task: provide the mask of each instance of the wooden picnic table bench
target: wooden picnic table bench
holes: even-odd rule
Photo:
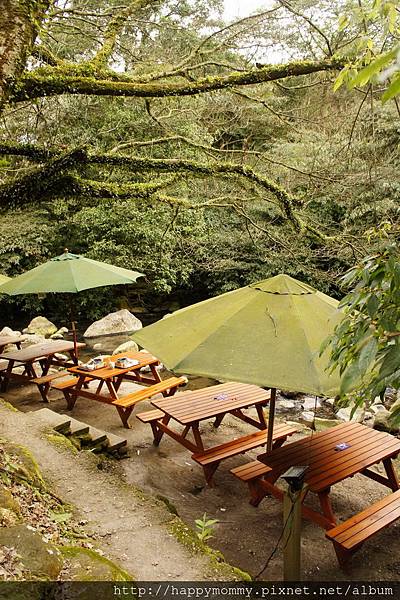
[[[234,474],[248,484],[251,492],[251,503],[256,506],[268,493],[283,501],[284,491],[274,484],[289,467],[303,465],[308,467],[305,473],[306,497],[311,492],[317,494],[321,507],[321,513],[303,504],[303,516],[313,521],[328,530],[336,526],[336,519],[331,504],[330,493],[332,486],[347,478],[359,473],[368,477],[395,491],[399,489],[399,483],[391,460],[400,453],[400,440],[389,434],[378,431],[357,423],[350,422],[341,424],[321,432],[306,437],[265,454],[258,456],[258,460],[266,467],[264,470],[256,464],[234,470]],[[379,463],[383,464],[387,477],[369,468]],[[347,447],[341,450],[338,446],[344,443]]]
[[[5,353],[0,353],[1,385],[1,390],[5,392],[11,379],[27,383],[33,383],[37,385],[44,401],[48,403],[47,393],[49,389],[49,384],[52,379],[58,375],[49,374],[49,369],[52,365],[60,367],[67,367],[71,365],[76,365],[78,361],[75,351],[75,346],[73,342],[62,340],[53,340],[46,342],[32,345],[25,348]],[[68,353],[70,356],[70,360],[62,360],[56,356],[59,353]],[[18,373],[13,370],[19,367],[23,367],[23,373]],[[77,348],[85,347],[84,343],[78,343]],[[37,364],[40,368],[40,373],[37,372]],[[7,363],[5,369],[3,363]]]
[[[128,420],[134,408],[137,403],[161,393],[165,396],[173,395],[177,388],[187,383],[187,379],[183,377],[173,377],[162,381],[156,368],[159,364],[158,359],[146,352],[124,352],[110,358],[111,362],[115,362],[119,358],[126,357],[137,361],[137,364],[123,368],[113,367],[115,368],[105,367],[91,371],[86,370],[78,365],[67,370],[74,376],[62,381],[57,381],[51,386],[62,391],[67,402],[68,409],[72,411],[79,396],[114,406],[118,412],[124,427],[130,428]],[[151,384],[124,396],[119,395],[119,388],[125,380]],[[82,388],[90,382],[97,382],[96,391]],[[149,367],[153,377],[145,376],[139,371],[144,367]],[[107,389],[107,394],[102,393],[103,388]]]
[[[328,530],[325,534],[327,538],[333,542],[338,561],[342,568],[346,566],[352,554],[360,548],[362,544],[376,533],[400,518],[400,490],[398,490],[378,501],[371,506],[332,529]]]
[[[207,484],[212,485],[212,478],[221,461],[246,452],[252,449],[263,446],[267,443],[268,430],[264,429],[211,448],[200,454],[193,454],[192,459],[202,466]],[[292,435],[297,432],[297,427],[289,426],[285,424],[276,424],[273,431],[273,448],[279,447],[286,441],[287,437]]]

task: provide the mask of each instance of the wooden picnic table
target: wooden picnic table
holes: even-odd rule
[[[11,379],[15,379],[24,382],[29,382],[34,381],[36,384],[42,378],[47,377],[48,372],[51,365],[60,366],[64,367],[70,365],[77,364],[77,359],[73,342],[62,340],[55,340],[32,345],[26,348],[4,353],[0,353],[0,359],[4,361],[6,366],[2,371],[2,379],[1,390],[5,392]],[[40,382],[38,385],[44,400],[47,401],[47,396],[48,386],[46,381],[44,387]],[[70,361],[64,361],[54,355],[59,353],[68,353],[70,357]],[[15,373],[14,368],[24,366],[24,373]],[[37,373],[35,362],[40,366],[41,372]],[[85,347],[84,343],[78,343],[76,348]]]
[[[158,445],[165,433],[182,445],[193,452],[192,457],[203,469],[206,481],[209,485],[213,485],[213,476],[221,461],[243,453],[266,444],[267,440],[267,425],[263,409],[267,404],[270,398],[270,392],[255,385],[233,382],[229,382],[198,390],[182,392],[170,398],[156,399],[150,402],[158,409],[149,412],[137,415],[140,420],[151,425],[153,432],[154,444]],[[199,427],[202,420],[215,419],[214,424],[217,428],[228,413],[255,427],[258,431],[229,441],[225,443],[206,449]],[[296,432],[296,428],[282,424],[276,426],[273,439],[275,448],[284,443],[288,436]],[[257,418],[252,417],[242,411],[252,407],[256,408]],[[179,432],[169,426],[171,419],[184,428]],[[186,439],[190,431],[194,440]]]
[[[16,345],[18,349],[21,349],[21,343],[25,340],[25,336],[21,335],[0,335],[0,353],[2,353],[7,345],[11,345],[12,344]]]
[[[108,403],[118,399],[118,390],[123,381],[126,380],[143,383],[154,384],[162,381],[156,368],[159,364],[159,360],[149,353],[129,351],[117,354],[110,357],[110,361],[115,363],[118,358],[126,357],[133,360],[138,360],[137,364],[124,368],[111,368],[107,366],[93,371],[89,371],[78,366],[71,367],[67,370],[78,378],[70,392],[73,403],[71,409],[75,403],[76,397],[80,396]],[[81,388],[89,381],[98,381],[98,386],[95,392]],[[149,366],[152,377],[148,377],[140,373],[141,368]],[[109,395],[100,394],[104,387],[107,388]]]
[[[258,458],[266,467],[264,474],[252,482],[253,490],[253,504],[257,505],[268,493],[282,501],[284,496],[282,489],[275,485],[280,476],[293,466],[308,465],[305,475],[306,492],[305,497],[311,492],[317,494],[321,508],[321,513],[303,504],[303,516],[329,530],[337,524],[331,502],[330,494],[332,486],[359,473],[368,477],[395,491],[399,489],[399,483],[392,461],[400,452],[400,440],[393,436],[358,423],[347,422],[288,444],[267,454],[262,454]],[[369,467],[382,463],[387,477],[369,468]],[[345,444],[349,446],[342,450],[337,449],[338,444]]]
[[[226,414],[231,414],[245,422],[250,424],[259,429],[264,430],[267,426],[263,410],[270,397],[270,392],[254,385],[232,382],[222,384],[192,391],[186,391],[170,398],[157,399],[150,402],[164,413],[164,417],[156,423],[158,429],[155,441],[159,443],[164,433],[170,436],[194,453],[204,451],[204,445],[199,428],[199,422],[214,418],[216,427],[219,426]],[[171,419],[183,426],[183,432],[179,433],[167,426]],[[258,420],[244,414],[243,410],[252,406],[256,408]],[[195,441],[188,441],[187,436],[191,430]]]
[[[110,357],[110,362],[115,362],[119,358],[126,357],[138,361],[137,364],[125,368],[111,367],[107,366],[93,371],[89,371],[77,366],[67,369],[74,377],[64,382],[60,381],[53,385],[54,388],[62,390],[67,402],[68,409],[72,410],[78,397],[83,397],[114,406],[117,410],[124,426],[129,428],[128,420],[136,404],[151,397],[156,394],[171,395],[181,385],[186,384],[187,380],[183,377],[172,377],[166,380],[162,381],[156,367],[160,364],[158,359],[149,353],[145,352],[124,352]],[[118,392],[123,381],[131,381],[148,384],[148,387],[144,387],[126,395],[121,396]],[[98,383],[96,390],[84,389],[92,380]],[[146,366],[150,367],[151,377],[141,374],[140,370]]]

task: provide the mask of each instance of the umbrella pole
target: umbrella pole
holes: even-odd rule
[[[268,427],[267,434],[267,444],[266,451],[267,453],[272,450],[273,436],[273,431],[275,411],[276,393],[276,388],[271,388],[271,393],[269,405]]]
[[[70,321],[71,319],[71,328],[73,336],[74,351],[74,355],[76,358],[77,363],[78,361],[78,351],[77,340],[76,323],[74,319],[73,303],[71,298],[69,295]]]

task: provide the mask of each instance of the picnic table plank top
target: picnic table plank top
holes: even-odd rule
[[[12,335],[8,334],[6,335],[0,335],[0,346],[3,346],[16,343],[17,342],[21,342],[25,340],[27,336],[23,335]]]
[[[5,353],[0,354],[0,358],[11,361],[28,362],[41,357],[45,357],[60,352],[70,351],[74,349],[74,342],[63,340],[53,340],[50,341],[32,345],[26,348]],[[86,345],[82,343],[77,343],[77,347],[80,348]]]
[[[148,352],[141,352],[127,351],[111,356],[110,359],[113,363],[119,358],[125,357],[139,361],[139,363],[126,368],[113,368],[105,367],[91,371],[83,369],[78,366],[69,368],[68,371],[80,377],[87,377],[100,380],[107,380],[129,372],[134,370],[138,370],[146,366],[159,364],[159,360]]]
[[[233,382],[226,383],[191,391],[180,392],[173,396],[151,401],[152,404],[183,425],[213,417],[221,414],[263,403],[270,399],[270,391],[267,391],[255,385]],[[226,399],[222,397],[226,395]]]
[[[288,444],[269,453],[260,455],[257,459],[273,469],[274,475],[281,476],[290,466],[309,465],[305,475],[305,481],[309,486],[310,490],[318,493],[343,480],[356,474],[371,466],[395,455],[400,452],[400,440],[389,434],[372,429],[359,423],[348,422]],[[336,449],[337,445],[342,443],[348,444],[348,448],[341,450]]]

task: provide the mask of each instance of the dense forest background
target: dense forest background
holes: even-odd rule
[[[382,86],[378,82],[350,90],[345,86],[333,91],[338,72],[368,43],[382,43],[383,30],[362,18],[361,2],[313,0],[281,1],[232,25],[221,21],[222,3],[218,0],[165,1],[61,0],[32,2],[31,23],[23,64],[7,82],[0,122],[0,240],[1,272],[12,277],[62,252],[66,246],[70,251],[146,273],[146,280],[132,290],[98,290],[80,295],[81,315],[95,319],[117,306],[169,310],[284,271],[334,296],[339,297],[338,277],[374,248],[377,239],[368,232],[386,222],[398,225],[400,189],[398,152],[400,115],[397,99],[381,104]],[[47,308],[42,298],[26,297],[1,300],[3,315],[34,313]]]

